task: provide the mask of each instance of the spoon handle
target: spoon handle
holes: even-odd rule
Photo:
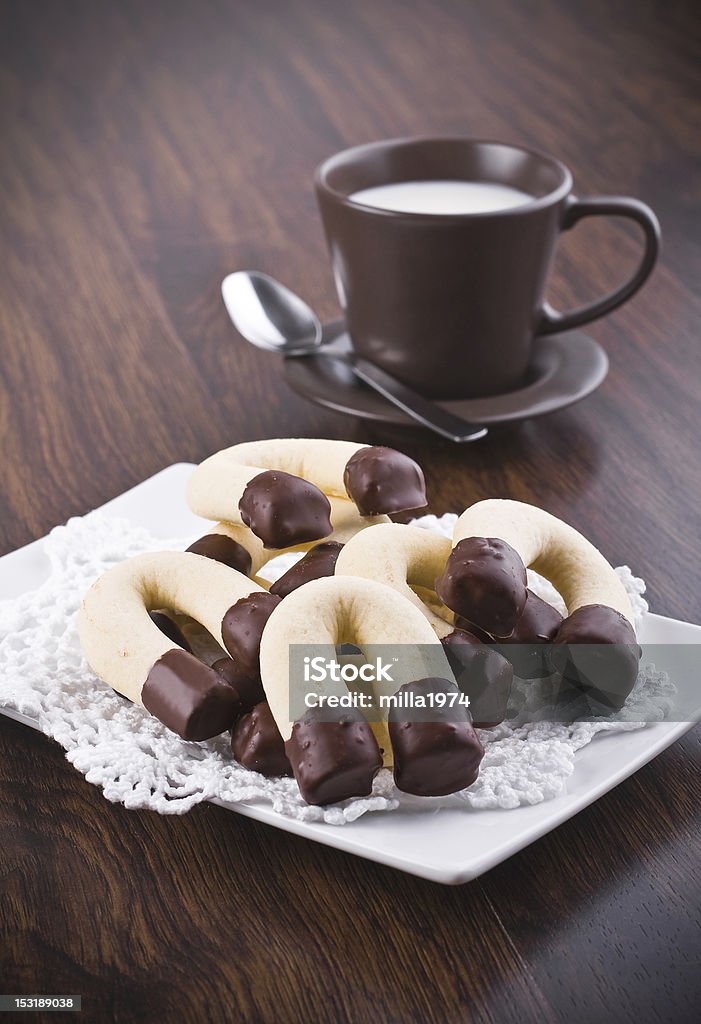
[[[456,443],[464,443],[474,441],[487,435],[487,427],[470,423],[446,410],[439,405],[423,397],[374,364],[359,357],[338,357],[324,353],[324,358],[337,359],[352,368],[357,377],[392,404],[403,411],[414,420],[435,433]]]

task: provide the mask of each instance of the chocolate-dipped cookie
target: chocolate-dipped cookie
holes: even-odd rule
[[[218,674],[187,652],[178,648],[167,651],[154,663],[145,680],[140,694],[142,706],[185,740],[203,740],[219,734],[231,727],[241,710],[241,701],[237,692],[223,681]]]
[[[565,685],[573,686],[585,693],[588,698],[604,710],[618,710],[623,706],[637,679],[641,652],[632,625],[619,611],[603,605],[587,605],[579,608],[564,620],[549,651],[552,669],[560,675]]]
[[[227,565],[246,575],[250,573],[252,561],[250,554],[243,545],[222,534],[207,534],[200,538],[190,545],[187,551],[207,557]]]
[[[135,556],[113,567],[96,581],[85,596],[77,620],[82,651],[94,672],[116,691],[143,706],[186,740],[206,739],[228,729],[242,709],[240,694],[222,676],[183,648],[170,627],[167,636],[149,613],[148,601],[153,597],[162,607],[175,608],[200,623],[217,641],[222,639],[223,621],[237,599],[255,594],[270,603],[278,601],[238,571],[222,563],[187,552],[158,552]]]
[[[222,639],[225,647],[245,675],[256,677],[259,670],[258,658],[263,630],[271,614],[280,601],[281,597],[260,591],[239,600],[228,609],[221,623]]]
[[[285,597],[301,586],[315,579],[333,575],[338,557],[343,545],[333,541],[326,541],[314,546],[270,587],[270,593],[281,598]]]
[[[461,691],[469,697],[469,710],[474,726],[478,728],[491,728],[505,720],[513,679],[513,668],[509,661],[492,647],[483,643],[473,634],[461,629],[456,629],[441,640],[448,654],[449,662]]]
[[[329,500],[321,490],[309,481],[279,470],[263,471],[248,482],[238,505],[242,521],[262,540],[265,547],[279,549],[327,537],[332,531]]]
[[[381,513],[391,513],[422,508],[427,504],[424,475],[419,465],[407,456],[393,449],[382,446],[363,447],[347,461],[344,472],[344,482],[347,493],[363,515],[373,515]]]
[[[311,708],[304,717],[293,724],[291,735],[285,744],[285,750],[302,795],[307,803],[319,805],[339,802],[354,796],[364,796],[371,794],[374,777],[382,766],[382,756],[372,731],[360,712],[354,709],[343,710],[336,721],[328,720],[328,714]]]
[[[517,552],[507,543],[499,538],[475,536],[461,540],[452,550],[443,573],[436,581],[436,592],[441,601],[459,616],[496,638],[508,637],[514,630],[525,605],[527,596],[527,582],[526,569]]]
[[[235,689],[242,702],[242,709],[247,711],[266,699],[258,671],[254,674],[247,673],[229,657],[224,657],[212,663],[212,668],[231,686]]]
[[[446,795],[466,788],[476,780],[484,750],[475,732],[466,708],[456,703],[452,706],[432,707],[429,714],[411,713],[400,707],[393,707],[390,712],[388,723],[393,752],[395,783],[400,790],[419,796],[437,796]],[[430,694],[456,695],[457,685],[444,679],[428,678],[408,683],[400,688],[399,694],[425,698]]]
[[[548,651],[545,646],[553,642],[563,621],[562,617],[556,609],[540,598],[529,589],[525,606],[510,637],[502,639],[497,645],[502,655],[511,662],[514,672],[523,679],[532,679],[541,678],[549,673]]]
[[[450,668],[443,647],[421,611],[393,590],[377,582],[356,577],[336,576],[314,580],[292,592],[274,609],[262,636],[260,654],[261,676],[271,711],[286,742],[286,750],[304,798],[315,803],[369,793],[374,773],[382,762],[380,745],[385,752],[386,763],[391,766],[393,753],[383,721],[372,722],[372,728],[357,714],[329,722],[325,720],[331,704],[322,703],[320,712],[299,713],[308,688],[291,657],[292,645],[309,645],[310,652],[327,651],[326,657],[332,657],[338,644],[352,644],[364,651],[370,643],[409,648],[406,658],[400,658],[389,679],[390,690],[399,688],[407,677],[407,665],[436,665],[450,677]],[[322,699],[327,691],[335,700],[347,695],[344,677],[330,675],[314,689]],[[334,760],[339,749],[344,753],[340,761]]]
[[[269,777],[288,776],[292,774],[291,766],[285,751],[285,746],[267,703],[262,701],[240,717],[232,731],[231,747],[236,760],[244,767]]]

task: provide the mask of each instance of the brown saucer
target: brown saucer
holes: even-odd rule
[[[589,395],[601,384],[608,371],[608,357],[599,344],[583,332],[574,330],[565,334],[544,336],[536,340],[527,382],[522,388],[496,396],[439,403],[447,409],[471,422],[495,425],[543,415],[569,406]],[[286,358],[284,363],[287,382],[294,391],[319,405],[360,418],[404,426],[414,424],[411,419],[357,379],[350,368],[335,360],[326,359],[322,351],[313,355]],[[350,351],[351,344],[342,319],[323,325],[323,341],[333,345],[331,351],[337,354]]]

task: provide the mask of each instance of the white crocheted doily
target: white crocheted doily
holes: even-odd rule
[[[575,766],[575,752],[602,731],[641,729],[642,723],[664,718],[674,689],[666,674],[645,667],[623,711],[604,721],[578,721],[571,725],[547,722],[511,723],[481,733],[486,751],[477,783],[455,797],[424,800],[404,796],[395,789],[390,772],[382,770],[377,777],[373,795],[324,808],[305,805],[293,779],[269,780],[236,764],[226,735],[201,743],[183,741],[140,707],[127,702],[97,679],[83,661],[74,620],[84,592],[101,573],[123,559],[148,550],[184,549],[195,537],[165,541],[126,521],[95,512],[54,529],[44,544],[51,566],[49,578],[37,589],[10,600],[0,601],[0,704],[38,720],[41,730],[62,745],[70,762],[92,783],[102,787],[106,798],[132,808],[147,808],[163,813],[183,813],[202,800],[217,798],[225,802],[265,801],[282,814],[299,819],[344,825],[369,811],[388,811],[399,807],[456,806],[456,801],[472,808],[512,808],[553,798],[562,792]],[[624,567],[617,570],[631,598],[638,622],[647,607],[642,596],[645,584]],[[456,515],[422,517],[415,524],[451,536]],[[559,597],[547,582],[531,574],[530,585],[541,596],[557,605]],[[295,560],[293,555],[277,559],[275,579]],[[527,697],[543,701],[543,695],[530,683]]]

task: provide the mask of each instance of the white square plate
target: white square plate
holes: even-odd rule
[[[689,730],[691,723],[656,723],[638,731],[600,736],[577,753],[575,770],[564,795],[537,805],[510,810],[430,809],[426,813],[400,810],[384,814],[368,814],[352,824],[336,826],[290,820],[265,805],[221,804],[231,810],[288,831],[440,883],[457,884],[471,880],[511,856],[581,810],[629,776]],[[104,505],[104,509],[142,525],[157,536],[169,537],[206,532],[207,523],[190,513],[184,501],[185,483],[193,467],[188,464],[175,464]],[[642,641],[669,646],[656,659],[657,668],[667,670],[679,689],[690,692],[697,690],[698,669],[696,645],[701,644],[701,627],[650,613],[644,623]],[[42,539],[0,558],[0,598],[11,597],[38,586],[49,572]],[[0,711],[37,729],[37,722],[0,707]]]

